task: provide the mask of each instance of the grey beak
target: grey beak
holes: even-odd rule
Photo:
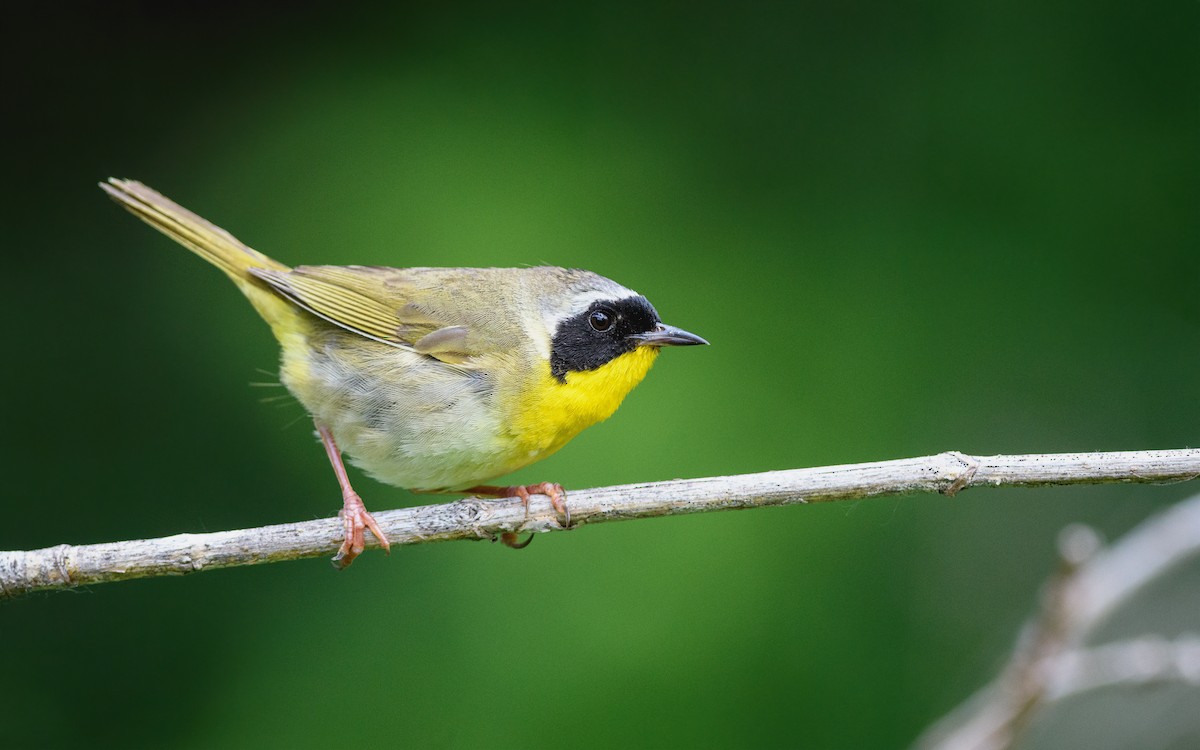
[[[675,346],[708,345],[707,341],[699,336],[678,328],[660,323],[653,331],[628,336],[640,345],[653,346]]]

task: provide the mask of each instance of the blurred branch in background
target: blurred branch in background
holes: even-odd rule
[[[824,502],[917,493],[954,494],[969,487],[1187,481],[1200,476],[1200,449],[978,457],[952,452],[911,459],[619,486],[571,492],[568,501],[574,526],[629,519],[746,508]],[[156,539],[73,546],[66,544],[40,550],[0,552],[0,599],[27,593],[144,577],[185,574],[204,570],[313,557],[333,553],[341,542],[342,524],[337,518],[222,532],[178,535]],[[500,533],[534,533],[562,530],[547,497],[535,496],[527,511],[518,500],[484,500],[471,498],[445,503],[373,513],[393,546],[462,539],[495,539]]]
[[[1148,613],[1141,634],[1093,643],[1098,630],[1111,622],[1114,613],[1188,560],[1200,554],[1200,494],[1155,515],[1102,552],[1099,536],[1089,527],[1076,525],[1065,528],[1059,538],[1060,569],[1046,584],[1040,613],[1022,629],[1012,656],[998,678],[927,730],[915,743],[916,750],[1004,750],[1022,745],[1026,728],[1055,705],[1102,688],[1142,688],[1151,684],[1177,683],[1200,689],[1200,632],[1186,632],[1171,636],[1152,629],[1171,627],[1160,614]],[[1155,718],[1150,727],[1133,729],[1140,747],[1183,747],[1170,737],[1156,736],[1176,732],[1177,728]],[[1050,744],[1062,747],[1096,747],[1069,734],[1055,736]],[[1200,718],[1194,711],[1182,718],[1191,723],[1184,733],[1196,739]],[[1128,726],[1137,711],[1127,703],[1121,721]],[[1191,598],[1178,603],[1194,612],[1199,604]],[[1110,735],[1108,746],[1130,746]],[[1097,698],[1098,711],[1108,711]],[[1145,601],[1140,609],[1153,609]]]

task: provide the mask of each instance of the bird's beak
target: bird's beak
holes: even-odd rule
[[[629,338],[635,341],[640,345],[651,346],[675,346],[708,345],[707,341],[699,336],[675,327],[659,323],[653,331],[630,335]]]

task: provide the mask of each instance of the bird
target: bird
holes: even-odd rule
[[[368,530],[389,553],[390,543],[350,482],[342,456],[379,482],[417,491],[521,499],[527,510],[531,493],[548,495],[564,527],[571,526],[564,488],[555,482],[499,487],[486,483],[551,455],[586,428],[611,416],[625,397],[646,375],[663,347],[708,344],[702,337],[665,323],[645,296],[591,271],[547,266],[504,268],[411,267],[312,265],[288,266],[251,248],[225,231],[136,180],[110,178],[98,185],[122,207],[226,273],[268,325],[280,345],[280,381],[310,415],[342,492],[342,543],[332,560],[336,568],[347,568],[364,550]],[[508,532],[501,541],[516,548],[527,545]]]

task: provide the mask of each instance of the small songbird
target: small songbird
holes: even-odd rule
[[[566,525],[571,524],[562,487],[554,482],[506,488],[481,484],[553,454],[585,428],[610,416],[649,370],[662,346],[707,344],[701,337],[665,324],[645,297],[593,272],[555,267],[507,268],[397,268],[354,266],[287,266],[262,254],[139,182],[112,178],[99,186],[126,209],[219,268],[230,277],[272,329],[281,346],[281,381],[312,417],[342,490],[344,539],[333,563],[342,569],[364,550],[364,530],[370,530],[386,550],[390,545],[347,477],[340,454],[345,451],[355,465],[382,482],[413,490],[521,498],[528,508],[530,493],[547,494]],[[522,546],[508,533],[503,540],[511,546]]]

